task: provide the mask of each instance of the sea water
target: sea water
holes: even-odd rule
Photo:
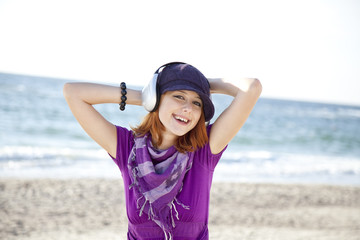
[[[260,98],[246,123],[228,146],[214,173],[214,181],[259,182],[332,184],[360,185],[360,107],[329,104]],[[45,178],[77,178],[88,177],[121,178],[120,172],[107,153],[85,134],[71,113],[62,94],[62,87],[67,80],[0,73],[0,177]],[[100,112],[112,123],[129,128],[140,123],[147,112],[142,107],[127,105],[125,112],[119,111],[117,104],[104,104],[94,106]],[[232,97],[221,95],[213,95],[216,112],[212,123],[231,101]],[[131,88],[131,81],[127,85]]]

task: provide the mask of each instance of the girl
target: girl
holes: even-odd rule
[[[121,82],[121,88],[89,83],[67,83],[64,87],[64,95],[73,114],[88,135],[107,151],[119,168],[124,182],[127,214],[129,222],[127,238],[133,240],[138,239],[157,240],[164,239],[195,240],[208,239],[208,219],[210,190],[214,169],[227,145],[244,124],[261,93],[262,87],[258,79],[244,78],[231,83],[223,79],[208,79],[196,68],[188,64],[175,62],[164,65],[158,69],[152,83],[156,83],[155,93],[151,93],[151,86],[146,86],[142,92],[126,88],[126,84]],[[110,123],[91,106],[102,103],[120,103],[120,109],[125,110],[126,104],[143,105],[150,112],[139,126],[130,130]],[[210,97],[210,93],[226,94],[234,97],[232,102],[213,124],[208,124],[214,114],[214,106]]]

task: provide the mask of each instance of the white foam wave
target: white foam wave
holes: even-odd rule
[[[0,160],[9,160],[16,159],[14,160],[27,159],[41,159],[59,157],[70,157],[82,156],[88,158],[97,158],[103,156],[103,150],[101,149],[68,148],[44,147],[21,146],[5,146],[0,148]]]
[[[346,182],[348,184],[353,184],[360,185],[360,159],[355,157],[347,157],[320,155],[311,155],[288,153],[282,153],[266,151],[237,151],[233,149],[229,149],[223,155],[215,171],[214,178],[215,181],[248,181],[252,182],[256,181],[267,182],[287,182],[291,181],[302,182],[320,182],[327,183],[331,182],[336,183]],[[0,177],[57,177],[73,178],[80,177],[120,177],[119,170],[104,150],[98,149],[44,148],[36,147],[8,147],[0,147]]]
[[[119,171],[116,166],[105,151],[101,149],[82,149],[42,147],[18,146],[8,146],[0,148],[0,177],[43,178],[70,178],[93,177],[115,178],[120,177]]]
[[[357,158],[321,155],[309,155],[282,153],[276,153],[264,151],[250,151],[246,152],[229,152],[223,155],[223,158],[220,162],[215,172],[215,180],[222,181],[237,181],[258,180],[262,181],[266,179],[279,180],[279,179],[288,180],[293,179],[299,182],[316,181],[316,178],[321,179],[330,179],[337,178],[340,182],[342,178],[351,178],[352,184],[360,184],[360,159]]]
[[[34,167],[52,167],[72,164],[73,161],[82,160],[100,160],[98,159],[108,158],[107,154],[101,149],[78,149],[66,148],[44,147],[18,146],[6,146],[0,148],[0,169],[16,169]]]

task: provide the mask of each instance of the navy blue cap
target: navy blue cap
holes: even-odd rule
[[[167,66],[159,73],[158,80],[159,93],[162,94],[168,91],[183,90],[188,90],[196,92],[202,100],[205,119],[205,121],[209,121],[213,116],[215,111],[214,106],[211,100],[210,95],[210,87],[209,83],[207,79],[199,70],[192,66],[188,64],[179,63]]]

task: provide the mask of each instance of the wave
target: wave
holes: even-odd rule
[[[222,181],[243,181],[250,180],[267,181],[267,179],[283,181],[310,182],[323,182],[334,181],[339,183],[344,182],[360,185],[360,159],[355,157],[346,157],[322,155],[310,155],[294,153],[284,153],[264,151],[245,151],[243,152],[225,152],[221,161],[216,170],[215,179]]]
[[[100,160],[98,159],[108,158],[107,154],[101,149],[79,149],[67,148],[45,147],[19,146],[6,146],[1,148],[0,149],[0,168],[4,168],[8,167],[15,168],[27,167],[36,166],[56,166],[65,165],[69,164],[74,161],[84,160],[89,161]]]
[[[8,146],[0,148],[0,177],[7,177],[34,178],[86,178],[91,177],[114,178],[118,178],[120,175],[116,166],[105,151],[101,149],[79,149],[65,148],[43,147],[19,146]]]
[[[241,181],[250,182],[258,181],[263,182],[290,182],[335,183],[339,184],[342,183],[360,185],[360,159],[355,157],[346,157],[322,155],[310,155],[294,153],[288,153],[264,151],[237,151],[229,149],[223,155],[215,171],[214,176],[214,181],[233,181],[237,182]],[[67,178],[78,177],[96,177],[115,178],[120,176],[118,169],[106,152],[101,149],[81,149],[42,147],[18,146],[7,146],[0,148],[0,176],[7,177],[63,177]]]

